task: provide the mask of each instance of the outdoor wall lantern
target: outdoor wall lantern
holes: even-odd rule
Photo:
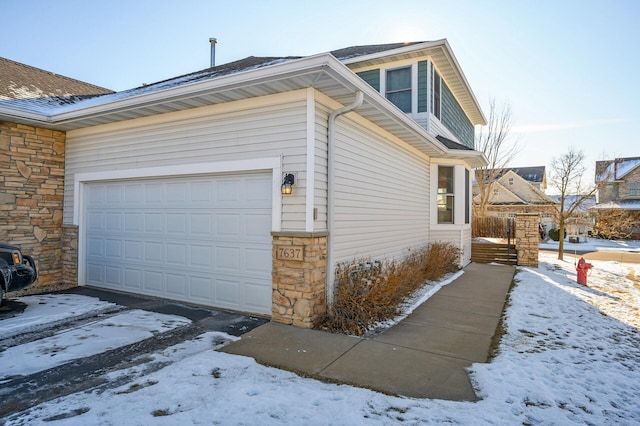
[[[281,194],[285,195],[289,195],[292,194],[292,187],[294,184],[295,178],[293,174],[285,174],[283,182],[281,186]]]

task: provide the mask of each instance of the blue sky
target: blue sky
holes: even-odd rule
[[[550,165],[552,157],[565,153],[571,145],[584,151],[591,175],[594,161],[604,158],[640,156],[637,134],[640,90],[636,77],[640,68],[640,2],[635,0],[445,1],[419,0],[369,1],[209,0],[112,0],[103,2],[80,0],[0,0],[0,16],[7,17],[0,28],[0,56],[115,90],[123,90],[209,67],[209,37],[217,37],[216,62],[220,64],[249,56],[311,55],[353,45],[432,40],[447,38],[486,115],[490,99],[511,104],[515,126],[513,134],[522,147],[511,166]]]

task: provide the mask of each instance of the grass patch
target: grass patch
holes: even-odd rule
[[[437,280],[446,274],[459,270],[460,251],[454,245],[447,243],[435,243],[421,249],[413,251],[402,261],[386,261],[356,260],[339,264],[336,270],[336,288],[334,302],[328,309],[314,324],[313,328],[354,335],[362,335],[377,323],[394,318],[399,312],[402,303],[427,282]]]

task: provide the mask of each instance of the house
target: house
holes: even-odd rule
[[[63,281],[62,229],[65,152],[65,131],[55,130],[44,122],[33,125],[24,125],[20,123],[34,111],[45,111],[97,95],[114,93],[110,90],[6,59],[0,57],[0,104],[9,108],[0,115],[0,218],[0,242],[5,241],[16,244],[37,259],[39,272],[38,285],[56,285]]]
[[[271,316],[274,321],[308,327],[332,297],[336,264],[355,259],[401,259],[411,250],[436,241],[448,241],[460,248],[462,266],[471,260],[471,170],[486,165],[486,157],[473,149],[473,126],[485,124],[482,111],[446,39],[440,41],[353,47],[307,57],[252,57],[126,91],[55,105],[48,98],[22,103],[0,100],[0,119],[19,130],[60,135],[64,141],[64,194],[57,187],[52,195],[63,204],[62,249],[65,277],[77,276],[77,283]],[[10,162],[17,163],[21,154],[10,139]]]
[[[488,216],[511,217],[518,213],[539,213],[541,224],[546,232],[554,227],[556,212],[556,201],[545,193],[546,185],[546,174],[544,165],[534,167],[506,168],[498,170],[490,169],[476,171],[476,182],[473,189],[474,197],[474,209],[480,204],[480,190],[477,184],[478,179],[487,180],[486,176],[495,176],[493,183],[491,184],[486,211]]]
[[[635,238],[640,238],[640,157],[625,157],[612,160],[596,161],[596,169],[595,180],[598,187],[596,194],[596,205],[592,208],[596,213],[598,230],[607,229],[607,233],[628,236]]]

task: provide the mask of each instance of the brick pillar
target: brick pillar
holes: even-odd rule
[[[64,285],[74,286],[78,286],[78,278],[77,274],[78,270],[78,225],[62,225],[62,276]]]
[[[540,215],[536,213],[530,213],[528,214],[516,214],[515,222],[516,230],[515,229],[516,247],[518,254],[518,266],[527,266],[538,267],[538,260],[540,237],[538,230],[538,226],[540,222]]]
[[[311,328],[316,318],[326,310],[326,271],[327,233],[289,232],[272,233],[273,239],[272,270],[272,321],[296,326],[304,328]]]

